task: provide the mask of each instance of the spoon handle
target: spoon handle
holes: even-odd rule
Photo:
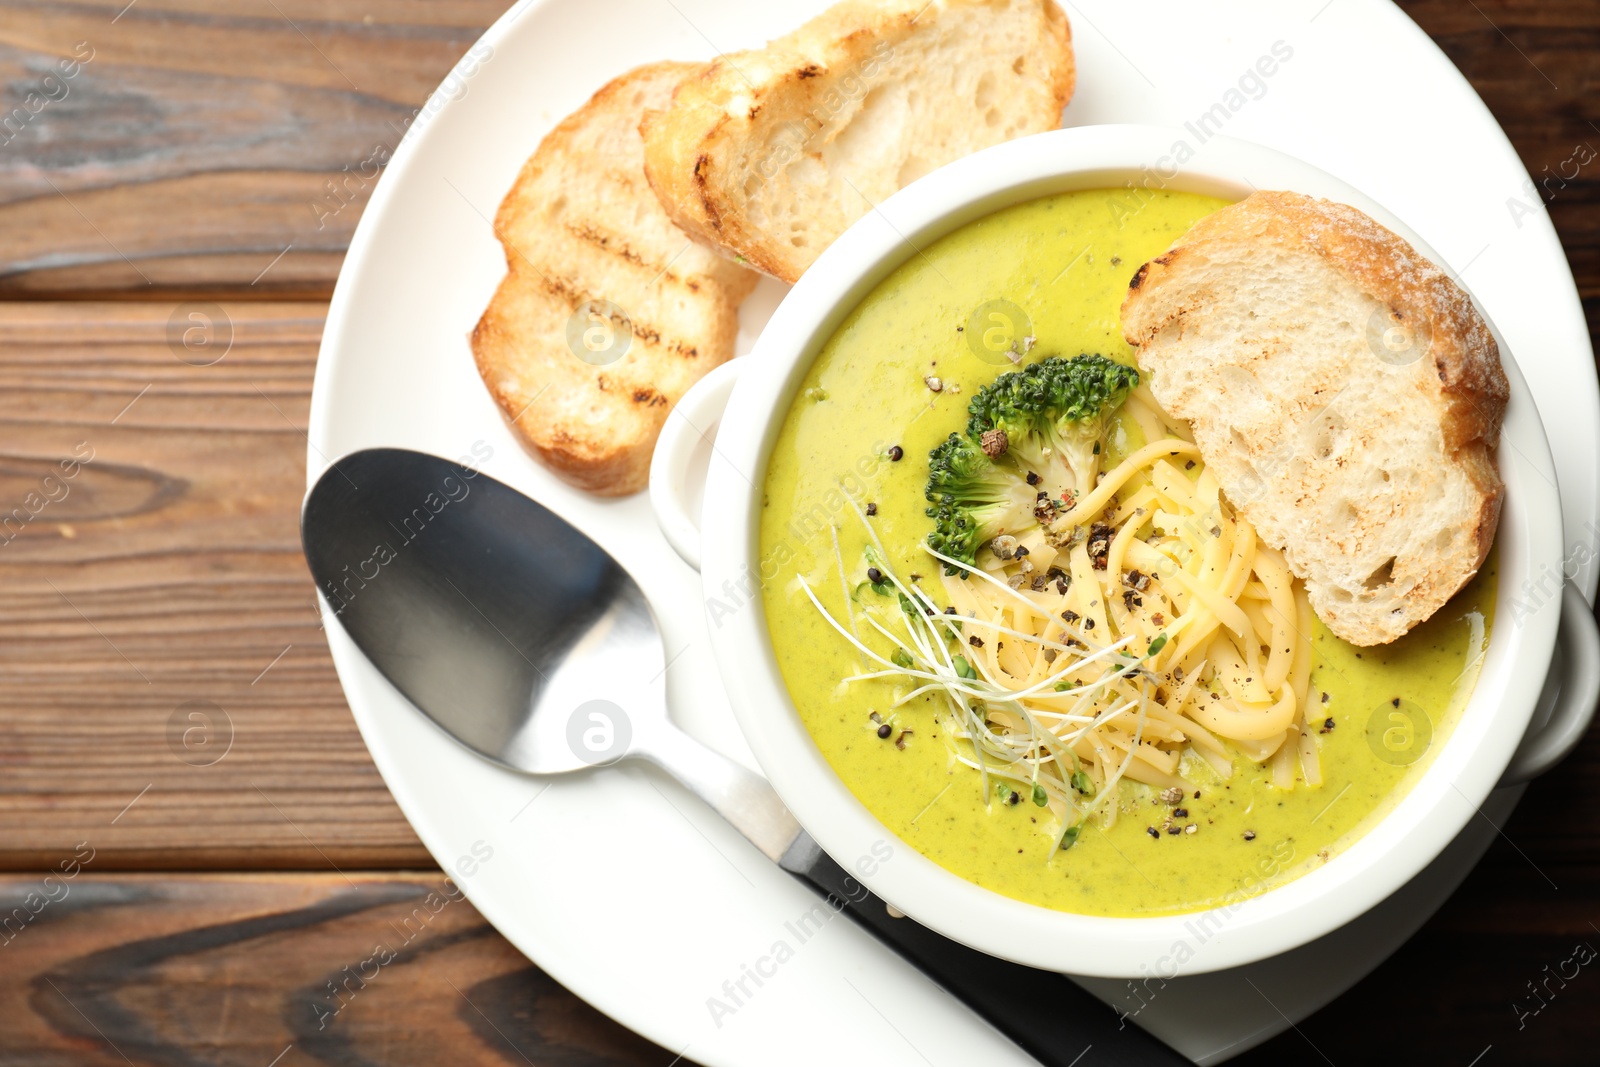
[[[781,867],[843,911],[1047,1067],[1173,1067],[1191,1062],[1059,973],[1026,967],[968,948],[894,912],[823,851],[809,835],[802,833],[779,862]]]
[[[630,754],[655,764],[691,790],[766,855],[776,863],[804,832],[767,781],[688,735],[669,722],[649,723],[648,732],[639,738]]]

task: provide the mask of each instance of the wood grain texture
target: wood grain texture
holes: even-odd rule
[[[121,292],[137,297],[199,289],[254,295],[327,296],[381,163],[398,144],[419,108],[507,4],[501,0],[359,3],[348,0],[249,0],[227,4],[197,0],[0,0],[0,233],[0,297]]]
[[[541,1067],[694,1067],[623,1029],[567,993],[502,940],[438,872],[264,875],[101,875],[98,855],[79,849],[78,862],[50,875],[0,875],[0,1055],[7,1066],[244,1064],[304,1064],[537,1064]],[[1502,842],[1456,898],[1387,964],[1336,1004],[1235,1063],[1373,1063],[1373,1041],[1385,1042],[1387,1063],[1512,1064],[1529,1066],[1591,1063],[1592,1011],[1600,998],[1600,972],[1570,964],[1578,945],[1600,949],[1600,934],[1591,925],[1597,889],[1593,869],[1568,871],[1534,848],[1526,857]],[[1543,991],[1539,1010],[1528,983]]]
[[[431,863],[394,805],[358,736],[335,678],[298,541],[310,386],[323,308],[300,305],[39,304],[0,304],[0,615],[8,624],[0,650],[0,827],[0,869],[48,867],[85,839],[99,851],[102,867],[413,866]],[[71,477],[59,467],[63,458],[84,460]]]
[[[92,873],[96,860],[72,878],[0,877],[0,951],[0,1059],[9,1067],[126,1067],[131,1064],[171,1067],[414,1064],[537,1064],[541,1067],[664,1067],[673,1055],[623,1029],[546,977],[500,937],[442,875],[422,872],[379,876],[99,876]]]

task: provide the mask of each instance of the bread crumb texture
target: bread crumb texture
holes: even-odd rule
[[[495,231],[505,250],[508,271],[470,338],[480,376],[526,447],[555,473],[582,488],[605,495],[629,494],[645,487],[654,444],[672,406],[703,375],[733,355],[739,305],[759,276],[692,243],[665,213],[644,177],[639,123],[646,108],[665,106],[678,82],[703,70],[700,64],[662,63],[639,68],[613,81],[549,133],[524,167],[496,214]]]

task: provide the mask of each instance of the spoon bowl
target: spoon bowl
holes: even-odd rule
[[[603,549],[549,510],[500,483],[444,459],[396,450],[370,450],[341,459],[308,495],[303,513],[308,561],[324,596],[354,640],[401,692],[448,734],[494,763],[527,773],[550,776],[616,760],[627,753],[635,720],[667,717],[664,701],[651,690],[665,668],[656,621],[639,586]],[[630,709],[605,724],[595,719],[608,707]],[[577,718],[579,745],[568,744],[566,726]]]

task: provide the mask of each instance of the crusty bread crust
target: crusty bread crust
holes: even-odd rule
[[[1055,128],[1074,90],[1075,68],[1067,19],[1054,0],[845,0],[763,49],[725,55],[679,85],[670,107],[645,116],[647,177],[674,221],[697,240],[791,283],[845,228],[897,189],[937,166],[1003,140]]]
[[[505,249],[508,271],[470,338],[480,376],[523,442],[541,462],[572,484],[605,496],[633,493],[646,485],[653,447],[670,409],[691,385],[733,354],[739,304],[759,276],[695,245],[668,219],[644,177],[638,124],[645,108],[663,106],[680,79],[701,69],[697,63],[659,63],[638,68],[614,80],[550,132],[530,157],[496,213],[495,231]],[[581,341],[592,334],[602,341],[599,351],[586,350]],[[602,345],[607,336],[628,339],[613,350]]]
[[[1337,635],[1359,646],[1390,642],[1437,611],[1483,565],[1497,528],[1503,488],[1494,460],[1509,390],[1494,338],[1467,293],[1402,239],[1353,207],[1285,192],[1259,192],[1198,222],[1169,252],[1138,268],[1122,310],[1124,332],[1163,407],[1190,422],[1204,456],[1232,502],[1305,581],[1318,615]],[[1381,343],[1392,334],[1402,340],[1396,352]]]

